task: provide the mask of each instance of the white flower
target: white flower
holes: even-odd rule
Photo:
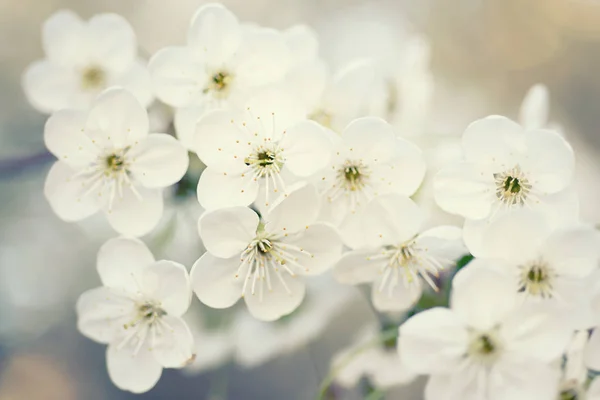
[[[199,232],[207,251],[194,265],[191,273],[194,291],[203,303],[214,308],[228,308],[243,297],[251,314],[258,319],[272,321],[290,313],[300,305],[305,295],[305,283],[301,276],[320,274],[333,265],[341,254],[342,244],[336,231],[325,223],[314,223],[318,211],[319,199],[313,187],[305,186],[293,192],[276,206],[261,220],[254,210],[244,207],[225,208],[206,213],[199,219]]]
[[[415,193],[422,181],[426,169],[421,150],[412,143],[397,137],[389,124],[380,118],[372,117],[364,117],[352,121],[344,130],[336,142],[334,157],[319,181],[320,187],[325,199],[323,209],[322,218],[339,226],[345,243],[354,249],[362,244],[360,228],[358,224],[363,207],[373,198],[388,193],[397,193],[409,196]]]
[[[99,251],[97,267],[103,286],[88,291],[81,295],[77,303],[78,327],[82,334],[98,342],[107,344],[107,365],[110,379],[121,389],[137,393],[147,392],[158,382],[163,368],[182,368],[193,358],[193,340],[189,329],[181,317],[188,309],[192,295],[187,270],[182,265],[169,261],[156,261],[145,245],[136,239],[116,238],[105,243]]]
[[[371,384],[378,388],[386,390],[392,387],[404,385],[413,381],[417,376],[405,367],[402,363],[395,346],[389,347],[387,343],[378,343],[379,330],[374,325],[368,325],[360,331],[351,345],[343,349],[332,358],[331,369],[337,371],[336,382],[341,385],[348,388],[356,386],[360,379],[364,376],[368,377]]]
[[[235,324],[235,362],[245,367],[255,367],[284,354],[288,354],[296,351],[311,342],[319,338],[341,312],[357,305],[361,299],[357,292],[346,286],[340,285],[325,274],[324,275],[307,280],[306,296],[301,306],[289,315],[276,322],[266,322],[257,320],[247,313],[240,313]]]
[[[521,296],[525,302],[541,303],[547,311],[556,312],[565,324],[569,321],[579,329],[589,328],[593,323],[589,321],[591,296],[589,281],[600,260],[600,233],[591,226],[576,224],[555,229],[547,222],[543,215],[529,210],[519,210],[502,217],[491,224],[484,233],[479,246],[474,248],[466,242],[471,254],[478,257],[505,261],[501,264],[496,264],[499,273],[506,274],[513,284],[513,290]]]
[[[149,74],[144,61],[137,56],[137,44],[135,34],[132,28],[124,18],[115,14],[100,14],[93,17],[88,21],[84,21],[72,11],[62,10],[52,15],[43,25],[43,47],[47,58],[29,65],[23,76],[23,86],[30,103],[41,112],[50,113],[65,108],[87,108],[101,91],[111,86],[121,86],[130,90],[145,108],[153,101]]]
[[[504,117],[491,116],[472,123],[465,131],[462,138],[465,161],[451,165],[441,170],[435,178],[436,199],[441,208],[451,213],[461,215],[469,219],[480,220],[491,219],[497,215],[526,206],[532,208],[557,208],[569,203],[568,188],[571,182],[574,169],[574,158],[572,148],[560,135],[552,131],[540,130],[525,130],[516,123]]]
[[[284,78],[290,64],[289,50],[281,33],[271,29],[241,26],[236,17],[222,5],[210,3],[203,6],[197,11],[188,30],[187,45],[162,49],[151,58],[149,65],[155,92],[158,98],[168,104],[178,108],[175,118],[175,124],[178,136],[186,146],[191,147],[194,123],[209,109],[239,107],[252,92],[261,86],[277,82]]]
[[[549,113],[549,103],[550,101],[548,88],[542,84],[536,84],[529,89],[524,98],[521,105],[519,115],[519,123],[526,129],[542,129],[548,127]]]
[[[208,210],[234,206],[247,206],[256,200],[259,193],[259,188],[263,188],[266,207],[281,194],[287,193],[289,184],[294,181],[305,179],[324,168],[330,162],[333,145],[325,130],[313,121],[303,120],[301,108],[296,107],[278,90],[269,90],[259,94],[251,100],[243,113],[235,113],[231,111],[213,111],[201,118],[196,127],[194,149],[200,158],[207,166],[198,182],[198,198],[203,207]]]
[[[114,88],[106,91],[93,103],[89,112],[73,110],[61,110],[51,116],[45,126],[44,138],[47,148],[59,159],[49,170],[45,185],[44,193],[55,213],[64,221],[75,221],[83,219],[101,210],[105,213],[111,226],[120,233],[135,236],[143,235],[151,230],[159,221],[163,208],[162,189],[177,182],[184,174],[188,165],[187,151],[174,137],[164,134],[148,134],[148,116],[143,106],[128,92],[122,89]]]
[[[372,302],[378,311],[403,311],[413,306],[421,297],[423,279],[435,290],[439,290],[431,276],[438,277],[441,270],[452,265],[462,255],[466,253],[462,240],[462,233],[459,228],[451,226],[441,226],[423,231],[424,214],[414,202],[405,196],[394,194],[390,194],[373,199],[366,207],[361,216],[362,220],[359,226],[364,235],[364,245],[360,248],[344,254],[334,268],[334,275],[340,282],[349,284],[372,283]]]
[[[425,400],[512,400],[553,399],[556,395],[558,371],[548,364],[558,359],[567,347],[572,331],[559,320],[539,310],[520,306],[511,280],[493,270],[480,266],[494,262],[475,259],[470,265],[458,272],[453,282],[453,290],[450,309],[435,308],[422,312],[411,318],[400,327],[399,338],[399,353],[404,364],[416,373],[432,375],[425,390]]]

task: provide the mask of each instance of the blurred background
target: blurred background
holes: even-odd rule
[[[334,67],[356,56],[394,57],[408,36],[420,33],[431,42],[431,66],[436,86],[430,119],[442,130],[459,135],[471,120],[495,113],[518,119],[523,98],[532,85],[543,82],[550,92],[550,125],[559,126],[575,149],[582,220],[600,224],[600,78],[600,0],[396,0],[382,1],[334,0],[227,0],[223,3],[243,20],[283,29],[298,23],[310,24],[320,35],[322,56]],[[104,346],[91,342],[77,332],[74,305],[80,293],[99,284],[94,264],[97,248],[112,233],[95,219],[79,224],[65,224],[52,213],[42,194],[44,178],[53,159],[44,150],[42,134],[46,116],[37,113],[26,101],[21,86],[21,74],[28,64],[42,57],[40,24],[59,8],[71,8],[85,18],[101,12],[115,12],[127,17],[136,31],[143,54],[150,55],[164,46],[184,43],[188,22],[202,0],[0,0],[0,400],[128,399],[138,397],[115,389],[105,371]],[[314,317],[316,328],[295,342],[294,335],[302,333],[303,326],[282,322],[277,335],[269,328],[252,326],[242,318],[215,324],[210,312],[201,309],[200,328],[198,345],[215,350],[195,372],[166,370],[156,388],[143,396],[149,399],[313,399],[329,369],[330,357],[352,341],[357,329],[376,318],[359,290],[333,294],[316,288],[316,296],[323,296],[321,302],[332,304],[325,315]],[[195,211],[176,204],[165,217],[169,221],[188,217],[189,226],[180,229],[179,247],[153,247],[158,256],[171,256],[189,267],[202,250],[195,233]],[[421,400],[422,381],[388,391],[386,399]],[[330,399],[364,399],[360,390],[331,390]],[[241,331],[252,332],[254,340],[231,347],[228,337]],[[258,349],[260,342],[268,342],[268,348]]]

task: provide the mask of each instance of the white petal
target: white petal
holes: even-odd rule
[[[345,245],[351,249],[359,249],[369,245],[365,238],[365,230],[363,224],[365,220],[364,215],[364,206],[356,210],[349,211],[338,226],[339,232]],[[330,204],[334,207],[340,209],[335,211],[341,212],[344,209],[338,204],[326,202],[326,204]]]
[[[155,260],[152,254],[145,244],[138,239],[126,238],[115,238],[109,240],[103,244],[98,253],[97,260],[97,270],[103,285],[111,288],[124,290],[132,293],[136,293],[142,290],[142,274],[145,268],[149,267]]]
[[[191,151],[194,151],[194,137],[197,123],[204,112],[204,107],[194,106],[176,108],[173,122],[175,127],[176,135],[179,141],[187,148]]]
[[[522,125],[527,129],[540,129],[546,127],[548,123],[549,107],[549,92],[547,87],[542,84],[536,84],[529,89],[521,105],[519,116],[519,119]]]
[[[234,257],[227,259],[216,258],[207,252],[201,257],[196,262],[192,268],[190,275],[191,282],[194,292],[200,301],[210,307],[215,308],[228,308],[235,304],[241,298],[243,277],[236,278],[236,272],[240,265],[240,261],[239,257]]]
[[[205,210],[212,210],[230,207],[243,206],[247,206],[256,200],[259,189],[259,184],[252,176],[251,172],[245,173],[226,173],[215,170],[209,167],[203,171],[198,183],[197,192],[198,200]]]
[[[200,218],[198,224],[200,236],[207,250],[214,255],[221,258],[229,258],[240,254],[246,248],[256,235],[259,222],[259,217],[254,211],[246,207],[232,207],[207,212]]]
[[[87,108],[92,99],[81,93],[77,76],[68,69],[45,60],[32,63],[25,71],[23,75],[23,88],[28,100],[34,108],[43,113],[49,113],[66,108]]]
[[[333,149],[333,144],[323,128],[315,122],[306,120],[298,123],[286,129],[280,142],[279,146],[283,149],[286,160],[284,165],[295,175],[301,177],[306,177],[315,173],[329,164]]]
[[[374,308],[381,312],[396,312],[408,310],[410,308],[420,299],[422,292],[422,285],[419,279],[406,286],[402,282],[398,282],[390,291],[390,287],[389,278],[387,285],[381,287],[381,278],[377,279],[372,285],[371,296]]]
[[[420,248],[426,248],[429,255],[437,259],[443,266],[452,265],[461,257],[469,252],[464,244],[462,230],[454,226],[438,226],[427,230],[419,234],[415,241],[416,246]]]
[[[599,232],[591,227],[582,225],[580,226],[572,227],[559,230],[550,235],[544,244],[542,251],[542,257],[550,263],[554,269],[562,275],[578,278],[583,278],[587,276],[596,269],[600,255],[600,236]]]
[[[317,223],[306,227],[306,229],[298,235],[283,240],[284,243],[293,245],[303,250],[300,252],[292,252],[297,258],[297,263],[306,269],[300,273],[310,275],[316,275],[321,274],[332,267],[339,259],[342,253],[343,245],[342,241],[337,231],[331,225],[324,223]],[[284,244],[284,250],[290,252],[290,250],[286,249]]]
[[[119,148],[134,144],[141,139],[148,135],[149,127],[149,122],[148,115],[145,109],[133,95],[124,89],[117,88],[113,88],[105,91],[96,99],[90,111],[86,126],[86,132],[91,135],[99,143],[104,143]]]
[[[190,280],[186,268],[182,265],[172,261],[160,260],[149,265],[143,270],[142,279],[142,288],[145,295],[154,300],[159,301],[162,309],[172,316],[176,317],[180,317],[186,312],[190,305],[192,292],[190,285]]]
[[[136,181],[149,188],[160,188],[172,185],[179,181],[183,177],[187,170],[189,162],[189,158],[186,148],[172,136],[165,134],[150,134],[133,147],[128,153],[128,157],[133,157],[129,170]]]
[[[318,56],[319,42],[316,32],[309,26],[302,24],[298,24],[289,28],[283,32],[286,42],[292,53],[295,63],[305,62],[313,60]]]
[[[499,116],[490,116],[471,123],[465,131],[462,138],[462,142],[465,158],[468,162],[482,164],[492,164],[504,166],[509,169],[514,166],[515,157],[524,151],[525,134],[522,127],[513,121],[505,117]]]
[[[123,192],[123,197],[116,196],[114,201],[112,210],[108,210],[106,213],[107,218],[111,226],[118,232],[124,235],[137,236],[141,236],[149,232],[158,224],[163,212],[163,198],[161,189],[146,189],[142,187],[137,187],[136,190],[141,199],[128,187],[124,187]]]
[[[141,346],[140,350],[134,356],[135,348],[131,341],[128,345],[120,349],[114,344],[107,347],[107,366],[109,375],[112,381],[119,389],[129,391],[135,393],[143,393],[153,388],[159,380],[162,373],[162,366],[155,360],[151,351],[145,346]]]
[[[261,297],[258,288],[254,294],[248,290],[244,296],[244,299],[250,313],[256,318],[263,321],[274,321],[294,311],[301,303],[304,298],[305,292],[305,283],[297,276],[292,278],[288,273],[280,271],[276,273],[271,272],[271,290],[268,290],[265,282],[264,287],[264,291]],[[282,278],[285,282],[285,287],[282,283],[274,274],[281,274]]]
[[[560,371],[554,367],[538,361],[534,359],[528,359],[525,363],[521,358],[512,362],[497,363],[489,375],[487,390],[491,393],[490,400],[503,400],[507,399],[516,400],[547,399],[556,399],[557,394],[560,381]]]
[[[369,249],[367,250],[356,250],[345,253],[335,265],[333,269],[333,275],[338,282],[346,284],[357,284],[371,282],[375,281],[383,267],[385,266],[385,261],[381,260],[373,260],[372,258],[378,254],[375,250]]]
[[[132,66],[135,60],[137,53],[137,42],[133,29],[127,20],[118,14],[107,14],[94,15],[89,21],[86,30],[86,45],[93,49],[91,53],[95,62],[107,68],[112,72],[124,72]]]
[[[573,333],[570,324],[565,324],[563,319],[549,313],[542,309],[524,306],[508,315],[503,322],[501,329],[501,334],[506,343],[506,352],[513,352],[521,357],[525,356],[548,363],[558,359],[565,352]]]
[[[192,20],[188,33],[188,44],[205,59],[212,65],[220,65],[228,61],[238,49],[242,39],[242,35],[238,21],[235,15],[222,5],[211,3],[203,6],[197,11]]]
[[[353,120],[342,132],[342,137],[344,141],[344,148],[351,154],[356,154],[357,159],[360,159],[367,163],[384,163],[397,156],[397,142],[392,126],[382,119],[374,117],[364,117]]]
[[[135,304],[130,297],[124,295],[121,291],[106,287],[100,287],[85,292],[80,296],[77,302],[76,308],[78,320],[77,327],[82,334],[98,342],[108,344],[122,337],[123,326],[131,321],[131,317],[135,312]]]
[[[499,260],[493,260],[475,259],[466,267],[460,270],[453,279],[451,303],[452,310],[467,324],[473,328],[484,331],[492,328],[504,320],[515,310],[517,302],[517,290],[509,266]]]
[[[575,164],[573,149],[571,147],[561,135],[556,132],[548,130],[534,130],[526,132],[527,154],[527,159],[523,160],[521,167],[535,179],[532,185],[536,190],[548,193],[555,193],[568,187],[572,180]]]
[[[149,107],[154,99],[154,94],[152,90],[152,86],[150,74],[147,67],[147,62],[141,59],[137,59],[130,65],[124,73],[115,78],[114,83],[115,85],[123,87],[132,93],[145,108]]]
[[[294,67],[287,75],[285,79],[286,83],[290,88],[290,92],[294,94],[301,102],[309,107],[312,112],[318,111],[322,104],[322,97],[329,79],[327,65],[321,59],[317,59],[311,62],[305,62]]]
[[[250,135],[241,129],[237,124],[243,122],[237,119],[237,115],[228,111],[216,110],[203,115],[196,125],[194,136],[194,144],[193,148],[205,165],[220,172],[240,172],[247,171],[248,167],[244,164],[244,159],[253,151]]]
[[[95,162],[98,155],[98,149],[84,133],[84,130],[87,118],[87,113],[83,111],[69,110],[61,110],[56,112],[47,120],[44,130],[44,142],[49,151],[55,155],[58,159],[72,167],[82,167],[87,166],[93,161]]]
[[[69,10],[59,10],[50,16],[44,23],[42,29],[42,38],[44,50],[49,59],[54,63],[60,65],[72,66],[78,59],[84,37],[85,23],[78,15]]]
[[[193,359],[194,341],[190,330],[185,321],[178,317],[169,315],[161,317],[161,321],[160,335],[158,335],[152,349],[152,353],[156,361],[164,368],[181,368],[187,365]]]
[[[453,373],[462,361],[467,349],[468,339],[468,333],[460,318],[450,310],[442,308],[433,308],[413,316],[399,328],[398,350],[403,363],[411,370],[421,374]]]
[[[495,186],[492,173],[484,168],[480,168],[478,165],[470,163],[458,163],[446,167],[441,170],[435,175],[434,180],[435,199],[437,203],[444,211],[473,219],[482,219],[487,217],[490,213],[491,207],[495,199]]]
[[[320,203],[320,199],[318,194],[314,185],[303,185],[292,191],[286,196],[281,196],[276,202],[272,204],[269,211],[264,217],[267,222],[266,227],[267,231],[280,234],[293,233],[303,230],[309,225],[315,222],[319,213]]]
[[[411,196],[418,190],[422,183],[426,172],[426,164],[421,150],[415,144],[397,137],[396,142],[397,148],[395,161],[388,165],[379,166],[373,172],[372,178],[379,194],[390,193],[399,193],[407,196]]]
[[[594,378],[589,387],[586,394],[586,399],[591,400],[600,400],[600,379],[598,379]]]
[[[600,330],[595,329],[591,336],[589,341],[586,347],[585,346],[584,360],[586,367],[594,371],[600,371]]]
[[[420,230],[424,220],[424,213],[416,203],[407,197],[399,194],[390,194],[388,195],[380,196],[369,202],[365,208],[363,216],[363,226],[366,244],[370,247],[379,247],[387,245],[395,245],[400,244],[414,237]]]
[[[204,85],[207,79],[207,74],[204,65],[197,62],[188,48],[184,47],[167,47],[157,52],[150,60],[148,66],[152,80],[154,92],[160,100],[174,107],[183,107],[192,104],[204,88]]]
[[[93,194],[85,195],[88,188],[84,186],[85,182],[81,177],[75,177],[76,171],[63,162],[57,161],[51,168],[46,179],[44,189],[44,194],[51,206],[53,211],[62,219],[69,222],[81,220],[95,213],[99,210],[99,205],[96,198]]]
[[[523,209],[505,215],[494,221],[488,226],[483,234],[481,252],[476,248],[470,249],[472,254],[477,257],[497,258],[506,260],[518,265],[536,258],[539,254],[542,243],[549,234],[551,230],[543,216],[533,211]]]
[[[236,79],[239,79],[241,85],[248,87],[263,85],[276,82],[283,78],[290,66],[291,60],[290,52],[281,33],[273,29],[259,28],[245,33],[245,37],[243,42],[236,57],[237,66],[235,71]],[[282,125],[289,125],[282,123]]]

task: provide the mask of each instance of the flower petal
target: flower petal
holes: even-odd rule
[[[122,291],[107,287],[99,287],[85,292],[79,297],[76,305],[77,317],[78,317],[77,326],[80,332],[87,337],[101,343],[109,344],[122,337],[123,326],[131,321],[131,317],[135,312],[135,303],[126,295]]]
[[[191,331],[183,319],[170,315],[161,317],[161,334],[156,336],[156,340],[152,348],[152,353],[156,361],[164,368],[181,368],[187,365],[187,363],[193,360],[194,341]]]
[[[93,49],[90,53],[93,62],[103,66],[115,73],[124,72],[132,66],[137,55],[137,42],[135,33],[127,20],[118,14],[106,13],[93,16],[88,22],[86,29],[86,45]]]
[[[490,213],[492,205],[495,200],[495,189],[493,173],[486,168],[472,163],[458,163],[446,167],[441,170],[435,175],[434,180],[435,199],[437,203],[444,211],[473,219],[482,219],[487,217]]]
[[[419,278],[407,286],[400,282],[395,285],[388,283],[382,287],[382,277],[380,277],[373,282],[371,293],[371,297],[374,308],[381,312],[398,312],[407,310],[413,306],[420,299],[422,292],[422,285]]]
[[[280,32],[273,29],[265,28],[252,29],[244,33],[244,40],[236,56],[236,61],[237,65],[235,74],[241,85],[248,87],[253,87],[278,82],[283,78],[288,71],[291,63],[291,55],[283,36]],[[280,126],[284,127],[289,125],[290,120],[282,119]]]
[[[380,272],[385,265],[385,261],[379,260],[372,260],[373,256],[377,255],[376,250],[369,249],[367,250],[356,250],[345,253],[335,265],[333,269],[333,275],[338,282],[345,284],[356,284],[372,282],[379,276]]]
[[[148,391],[154,387],[160,378],[163,368],[154,358],[152,351],[146,346],[141,346],[136,355],[134,341],[130,341],[127,345],[121,348],[115,344],[109,345],[107,349],[107,366],[109,375],[112,381],[119,389],[129,391],[135,393],[143,393]]]
[[[57,65],[45,60],[35,62],[28,66],[23,75],[23,88],[28,100],[35,109],[43,113],[49,113],[66,108],[86,108],[91,101],[91,98],[81,93],[78,80],[67,68]]]
[[[321,274],[332,267],[339,259],[342,253],[343,245],[342,241],[338,233],[331,225],[324,223],[316,223],[306,227],[304,231],[295,236],[290,237],[282,240],[282,249],[287,252],[294,254],[298,264],[305,268],[300,273],[308,275],[316,275]],[[300,249],[300,251],[294,251],[288,245]]]
[[[116,88],[112,88],[105,91],[97,98],[93,104],[89,114],[86,126],[86,131],[98,144],[103,143],[119,148],[134,144],[148,135],[149,127],[149,122],[148,115],[145,109],[133,95],[124,89]]]
[[[395,135],[392,126],[382,119],[375,117],[364,117],[353,120],[342,132],[343,145],[345,150],[367,163],[384,163],[397,156],[397,144]]]
[[[190,277],[193,290],[200,301],[210,307],[215,308],[228,308],[235,304],[241,296],[241,286],[243,278],[236,278],[236,272],[240,266],[240,261],[239,257],[234,257],[227,259],[217,258],[207,252],[196,261],[191,270]]]
[[[515,310],[517,303],[517,289],[514,284],[514,278],[508,265],[500,260],[493,260],[475,259],[457,273],[453,280],[451,303],[452,310],[470,327],[484,331],[491,329],[506,318]]]
[[[143,271],[141,283],[143,291],[148,297],[160,302],[160,307],[170,315],[176,317],[181,317],[188,309],[190,305],[192,292],[188,272],[184,266],[176,262],[164,260],[162,260],[147,265]]]
[[[154,92],[158,99],[173,107],[182,107],[190,105],[197,99],[203,89],[208,77],[204,65],[195,60],[189,48],[185,47],[168,47],[160,50],[152,56],[149,62],[148,67],[151,77]]]
[[[173,137],[166,134],[150,134],[132,147],[128,154],[133,160],[130,165],[129,170],[136,181],[149,188],[160,188],[172,185],[179,181],[187,171],[189,160],[186,148]]]
[[[189,107],[176,108],[173,122],[175,127],[176,135],[179,141],[187,148],[191,151],[194,151],[194,137],[197,123],[204,112],[205,108],[198,106],[189,106]]]
[[[103,285],[115,289],[121,289],[132,293],[136,293],[142,289],[139,285],[142,283],[142,272],[148,267],[155,262],[154,257],[150,251],[144,243],[137,239],[129,238],[115,238],[109,240],[103,244],[98,253],[97,260],[97,270]]]
[[[562,275],[578,278],[584,278],[593,272],[598,265],[598,261],[600,257],[600,235],[598,231],[589,226],[580,225],[567,228],[556,231],[548,237],[544,244],[541,252],[544,259],[550,262],[553,268]]]
[[[118,232],[124,235],[135,236],[142,236],[149,232],[158,224],[163,212],[163,198],[161,189],[148,189],[141,187],[136,187],[137,194],[129,187],[124,187],[122,197],[116,196],[111,209],[106,211],[107,218],[111,226]]]
[[[198,183],[197,192],[198,200],[205,210],[212,210],[230,207],[243,206],[247,206],[254,202],[258,196],[259,186],[258,182],[253,179],[251,173],[225,173],[217,171],[209,167],[203,171]]]
[[[584,355],[584,362],[586,367],[594,371],[600,371],[600,330],[595,329],[590,338],[588,343],[585,348]]]
[[[76,176],[77,172],[70,167],[65,163],[58,161],[51,167],[45,182],[44,189],[44,194],[54,212],[62,219],[69,222],[81,220],[94,214],[99,210],[99,205],[95,196],[91,194],[86,196],[87,188],[83,179]]]
[[[147,67],[147,62],[142,59],[137,59],[120,75],[115,78],[114,83],[115,85],[123,87],[132,93],[145,108],[148,108],[154,100],[154,94],[152,90],[152,84],[150,74]]]
[[[401,138],[397,138],[396,143],[397,149],[395,161],[388,165],[382,165],[373,171],[372,181],[377,185],[377,191],[379,194],[390,193],[399,193],[407,196],[411,196],[418,190],[422,183],[426,172],[426,164],[421,150],[414,144]]]
[[[79,167],[88,166],[90,162],[95,161],[98,154],[98,148],[91,142],[90,138],[83,133],[87,118],[87,113],[83,111],[71,110],[60,110],[51,115],[45,124],[44,133],[44,141],[49,151],[55,155],[58,159],[72,167]]]
[[[59,10],[50,16],[44,23],[42,29],[42,42],[44,50],[49,60],[58,65],[71,66],[80,58],[80,52],[84,38],[85,22],[76,14],[70,10]]]
[[[320,198],[314,185],[303,185],[291,191],[287,196],[280,196],[271,206],[268,212],[263,218],[267,221],[265,227],[268,232],[280,234],[291,234],[303,230],[309,225],[316,221],[320,207]]]
[[[207,212],[199,218],[198,227],[200,236],[207,250],[215,256],[222,258],[227,258],[235,256],[239,256],[255,237],[259,223],[259,217],[254,211],[246,207],[232,207]]]
[[[398,348],[401,360],[408,368],[417,373],[424,374],[431,374],[450,373],[455,371],[462,361],[468,345],[468,332],[461,319],[449,309],[441,308],[435,308],[416,314],[399,327]]]
[[[508,118],[494,115],[476,121],[470,124],[465,131],[462,138],[462,142],[465,158],[469,163],[501,165],[506,168],[512,168],[515,164],[515,156],[525,151],[525,137],[523,128],[518,124]]]
[[[365,242],[368,247],[381,247],[387,245],[400,244],[414,237],[419,231],[424,221],[425,215],[418,205],[413,201],[407,197],[399,194],[391,194],[380,196],[369,202],[365,208],[363,216],[363,230],[365,237]]]
[[[329,164],[333,149],[333,144],[324,129],[317,122],[305,120],[298,123],[286,129],[279,144],[280,148],[284,151],[285,159],[285,166],[295,175],[301,177],[306,177],[314,174]]]
[[[202,54],[203,58],[212,65],[221,65],[228,61],[235,53],[238,49],[242,40],[242,34],[237,17],[225,7],[220,4],[211,3],[203,6],[199,9],[193,17],[191,23],[188,33],[188,44],[192,47],[194,51]]]
[[[271,273],[271,290],[267,289],[266,284],[264,286],[262,296],[258,287],[254,294],[248,290],[244,297],[245,302],[248,307],[249,312],[256,318],[263,321],[274,321],[285,315],[289,314],[299,307],[305,295],[305,283],[297,276],[293,277],[280,270],[279,272]]]
[[[548,125],[549,105],[549,95],[548,88],[542,84],[536,84],[529,89],[521,105],[519,115],[519,119],[522,125],[527,129],[540,129]]]

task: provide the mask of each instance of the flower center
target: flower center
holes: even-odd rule
[[[549,298],[553,296],[553,279],[555,275],[550,267],[546,263],[541,260],[538,260],[529,264],[519,267],[520,269],[519,292],[523,292],[527,294],[544,298]]]
[[[125,160],[123,155],[117,154],[110,154],[106,159],[106,169],[105,173],[108,175],[112,173],[116,173],[120,172],[125,169]]]
[[[368,183],[368,179],[370,175],[368,168],[360,162],[346,162],[344,166],[338,171],[338,177],[339,177],[343,187],[347,191],[351,191],[351,192],[363,190]]]
[[[568,389],[562,390],[559,395],[558,400],[582,400],[583,397],[577,388],[570,388]]]
[[[91,66],[84,69],[81,78],[81,85],[84,90],[97,90],[102,88],[106,86],[106,74],[104,70],[96,66]]]
[[[494,175],[496,186],[496,196],[500,201],[508,206],[519,205],[524,205],[530,193],[532,186],[518,165],[511,169]]]
[[[229,90],[233,77],[232,75],[225,71],[218,71],[211,76],[208,81],[206,86],[203,91],[206,94],[211,93],[216,97],[223,98],[227,97]]]
[[[332,122],[333,116],[328,112],[322,109],[319,109],[309,115],[308,119],[312,120],[327,128],[332,128]]]
[[[477,362],[485,365],[489,365],[496,361],[499,355],[502,346],[495,331],[486,332],[473,334],[468,349],[468,355]]]
[[[137,305],[137,313],[134,319],[130,322],[124,325],[124,329],[132,328],[140,324],[146,324],[151,325],[156,323],[162,317],[166,315],[166,312],[157,304],[153,302],[145,302]]]

